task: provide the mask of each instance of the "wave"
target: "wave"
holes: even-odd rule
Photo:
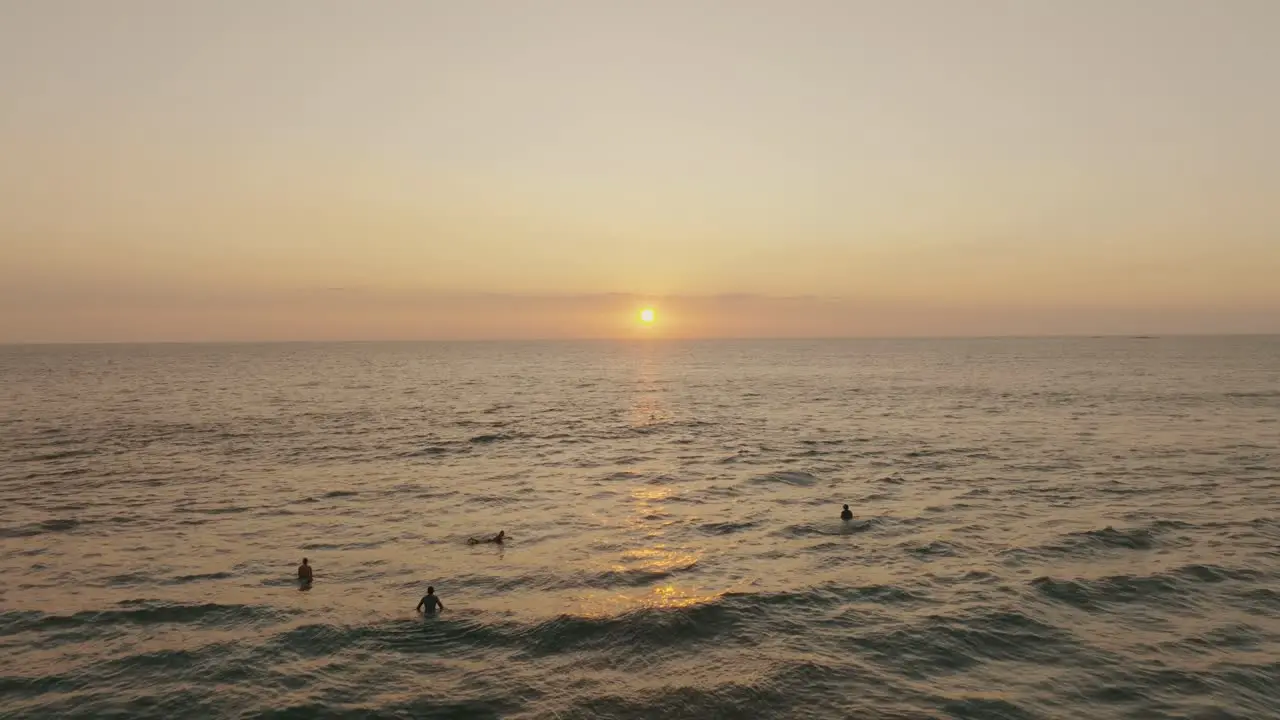
[[[649,435],[667,429],[677,429],[682,428],[695,429],[715,426],[717,423],[692,419],[675,420],[658,420],[631,427],[628,432],[633,435]]]
[[[852,636],[849,643],[882,666],[917,676],[961,671],[984,662],[1028,662],[1052,666],[1063,663],[1070,650],[1078,649],[1080,644],[1070,632],[1013,609],[991,609],[976,612],[928,616],[904,626],[886,630],[877,628]]]
[[[1240,606],[1247,611],[1252,613],[1270,616],[1271,615],[1280,614],[1280,591],[1269,588],[1256,588],[1239,593]]]
[[[55,533],[68,533],[89,525],[102,524],[128,525],[140,522],[142,518],[135,516],[114,516],[109,518],[94,520],[84,520],[76,518],[65,518],[53,519],[31,524],[6,527],[0,527],[0,538],[22,538]]]
[[[718,643],[752,638],[761,623],[771,622],[770,610],[788,609],[823,614],[831,608],[856,603],[887,604],[922,602],[923,597],[901,587],[879,585],[853,587],[828,584],[796,592],[762,593],[724,593],[697,604],[681,607],[648,607],[608,616],[563,615],[533,624],[503,621],[485,622],[474,616],[455,614],[430,616],[424,621],[384,621],[363,626],[337,626],[314,624],[289,629],[273,636],[269,643],[333,654],[353,645],[385,645],[390,649],[405,652],[448,648],[509,647],[527,658],[582,650],[627,648],[634,652],[670,650],[713,638]]]
[[[1031,713],[1007,699],[986,697],[971,697],[957,700],[948,700],[941,704],[940,709],[948,715],[957,718],[995,718],[1001,720],[1031,720],[1038,716]]]
[[[92,456],[98,454],[97,450],[84,448],[49,452],[18,459],[17,462],[48,462]]]
[[[427,446],[418,450],[411,451],[400,453],[397,457],[408,458],[432,457],[454,453],[464,453],[470,451],[470,447],[445,443],[447,444],[436,444]]]
[[[556,440],[567,441],[561,444],[567,444],[581,442],[587,442],[586,438],[581,437],[572,433],[566,432],[554,432],[537,436],[538,440]]]
[[[779,484],[803,487],[813,486],[819,482],[819,478],[811,473],[796,471],[780,471],[752,477],[750,482],[758,484]]]
[[[1255,570],[1225,568],[1220,566],[1193,564],[1184,566],[1170,572],[1147,575],[1118,575],[1092,579],[1072,579],[1060,580],[1045,576],[1034,579],[1031,584],[1040,594],[1051,600],[1090,610],[1104,609],[1110,605],[1133,603],[1185,607],[1193,605],[1197,598],[1191,593],[1197,585],[1224,583],[1229,581],[1256,582],[1267,576]]]
[[[704,533],[711,535],[726,535],[757,527],[759,523],[751,521],[745,522],[726,522],[706,523],[698,526],[698,529]]]
[[[395,703],[379,703],[376,709],[335,709],[329,702],[313,702],[287,706],[267,712],[259,716],[263,720],[295,720],[301,718],[360,720],[371,718],[430,718],[444,720],[496,719],[511,716],[520,710],[525,697],[512,694],[505,696],[491,696],[469,699],[443,699],[427,696]]]
[[[828,523],[814,524],[805,523],[791,525],[773,533],[784,537],[799,538],[835,536],[847,535],[869,531],[879,526],[882,522],[880,518],[871,518],[866,520],[842,521],[836,520]]]
[[[104,585],[111,587],[126,587],[151,584],[156,581],[152,576],[142,573],[129,573],[105,578]]]
[[[39,709],[46,714],[70,700],[65,696],[115,677],[146,685],[129,693],[127,701],[101,694],[76,698],[81,710],[102,715],[140,701],[133,716],[179,713],[166,698],[176,695],[208,715],[254,714],[219,705],[217,685],[313,681],[352,683],[349,668],[379,677],[373,666],[406,669],[388,676],[384,690],[349,694],[340,708],[289,697],[265,710],[280,716],[453,716],[748,717],[849,716],[854,709],[867,716],[905,718],[940,716],[1034,718],[1017,691],[1003,698],[962,689],[942,692],[930,679],[943,675],[963,682],[1025,663],[1072,677],[1081,696],[1102,703],[1130,703],[1154,692],[1204,696],[1225,693],[1228,708],[1261,718],[1276,691],[1273,680],[1280,664],[1268,659],[1254,663],[1218,663],[1199,672],[1118,660],[1027,608],[995,607],[966,610],[935,604],[903,587],[876,585],[854,587],[829,584],[792,592],[727,593],[696,605],[676,608],[645,608],[609,616],[562,615],[539,622],[518,622],[465,611],[352,625],[320,622],[282,628],[248,641],[220,642],[132,654],[59,676],[0,679],[0,690],[29,698],[51,693]],[[399,692],[406,682],[420,682],[419,672],[454,672],[449,664],[496,656],[518,663],[552,663],[572,686],[512,694],[490,685],[458,687],[445,675],[437,692]],[[647,667],[654,682],[633,685],[593,674],[593,668],[621,669]],[[912,603],[911,611],[888,623],[877,604]],[[821,623],[816,636],[797,635],[797,626]],[[181,687],[196,688],[201,700],[182,694]],[[348,692],[329,685],[320,692]]]
[[[239,627],[280,622],[294,612],[267,606],[211,603],[197,604],[166,603],[157,601],[136,600],[121,603],[114,609],[80,612],[70,615],[47,614],[39,611],[14,611],[0,612],[0,636],[35,631],[43,631],[70,628],[84,628],[91,629],[122,624],[181,624],[224,627]]]
[[[653,568],[641,567],[632,568],[618,567],[606,570],[569,573],[528,573],[512,576],[466,575],[454,578],[455,582],[490,593],[502,593],[525,590],[545,591],[595,589],[604,590],[646,587],[666,582],[682,573],[694,570],[697,566],[697,559],[691,556],[670,567]],[[417,588],[420,583],[410,582],[405,587]]]
[[[670,579],[679,573],[693,570],[697,564],[696,560],[683,565],[660,570],[638,569],[611,570],[602,572],[572,576],[570,582],[571,586],[605,589],[633,587],[642,587]]]
[[[748,450],[743,449],[738,451],[733,455],[720,458],[717,462],[720,464],[730,464],[745,460],[749,462],[758,454]]]
[[[923,557],[955,557],[962,556],[966,551],[964,547],[958,543],[937,540],[921,545],[909,545],[908,550],[915,555]]]
[[[869,674],[857,667],[836,661],[820,661],[809,659],[771,663],[765,672],[739,676],[732,680],[720,678],[694,686],[680,685],[662,688],[648,688],[624,695],[611,692],[573,699],[569,707],[563,709],[564,717],[611,718],[745,718],[848,717],[848,700],[836,688],[849,683],[852,678],[870,682]],[[795,692],[797,688],[822,688],[828,692]],[[875,717],[893,717],[905,720],[906,716],[875,713]],[[552,717],[561,717],[561,711],[553,711]]]
[[[307,648],[327,654],[337,653],[355,645],[378,647],[385,650],[411,654],[503,646],[516,652],[516,657],[531,658],[592,649],[604,649],[623,646],[642,651],[683,646],[730,632],[741,623],[741,617],[719,602],[675,609],[641,609],[615,616],[591,617],[564,615],[532,625],[510,622],[485,622],[459,614],[430,616],[420,620],[382,622],[364,626],[313,625],[292,629],[271,638],[271,645]]]
[[[1093,580],[1058,580],[1045,576],[1034,579],[1031,583],[1034,588],[1047,598],[1085,609],[1096,609],[1108,604],[1140,601],[1156,603],[1160,597],[1176,594],[1178,586],[1171,578],[1159,576],[1132,576],[1122,575]]]
[[[491,433],[487,434],[483,434],[471,437],[468,441],[473,444],[490,444],[502,441],[513,439],[515,435],[504,433]]]
[[[1265,574],[1255,570],[1247,569],[1234,569],[1211,565],[1192,564],[1178,568],[1175,572],[1180,576],[1206,583],[1216,583],[1228,581],[1256,582],[1266,578]]]
[[[1195,526],[1176,521],[1159,520],[1143,526],[1118,529],[1112,526],[1092,530],[1067,533],[1061,536],[1059,540],[1044,545],[1027,548],[1014,548],[1000,553],[1007,556],[1027,555],[1037,558],[1062,557],[1086,557],[1113,550],[1129,550],[1142,551],[1156,549],[1172,542],[1165,538],[1170,531],[1191,528]]]
[[[990,457],[988,448],[980,447],[958,447],[954,448],[928,448],[905,452],[904,457],[915,459],[916,458],[925,458],[949,455],[967,455],[975,457]]]
[[[1099,530],[1093,530],[1067,534],[1067,541],[1060,546],[1065,548],[1094,547],[1128,549],[1151,549],[1156,543],[1156,534],[1152,528],[1143,527],[1117,530],[1113,526],[1108,526]]]
[[[46,520],[38,523],[9,527],[0,527],[0,538],[15,538],[32,537],[48,533],[70,532],[84,525],[86,521],[72,518]]]
[[[345,543],[323,542],[306,543],[300,546],[300,549],[308,551],[325,550],[333,551],[346,550],[372,549],[380,547],[386,544],[387,540],[372,540],[374,541],[353,542]]]
[[[40,522],[38,526],[43,532],[63,532],[72,530],[84,524],[78,519],[69,518],[67,519],[57,519]]]
[[[668,652],[714,638],[721,641],[734,636],[746,622],[744,616],[726,602],[712,602],[678,609],[641,609],[610,617],[594,618],[566,615],[539,624],[522,632],[517,637],[523,656],[532,657],[594,649],[602,650],[624,645],[635,651]]]
[[[900,586],[878,584],[859,586],[847,586],[828,583],[797,592],[763,593],[725,593],[722,597],[729,599],[740,599],[744,607],[760,609],[782,606],[821,609],[851,603],[864,603],[890,604],[925,601],[927,597]]]
[[[206,515],[220,515],[237,514],[251,511],[258,508],[250,506],[227,505],[229,506],[212,507],[204,508],[200,507],[182,506],[176,508],[177,512]]]
[[[609,459],[608,463],[615,465],[634,465],[641,464],[655,460],[655,456],[645,455],[634,455],[628,454],[614,457]],[[589,463],[581,465],[584,467],[591,467],[595,463]]]
[[[201,573],[177,576],[163,581],[163,584],[170,585],[184,584],[209,580],[215,580],[230,579],[234,577],[234,573],[224,572],[214,572],[212,573]]]

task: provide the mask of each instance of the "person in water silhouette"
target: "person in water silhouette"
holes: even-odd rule
[[[434,593],[434,586],[428,586],[427,593],[421,600],[414,610],[425,613],[431,613],[438,609],[443,611],[444,607],[438,597]]]
[[[468,544],[475,544],[490,543],[503,544],[505,539],[505,531],[501,531],[492,537],[481,539],[472,538],[468,540]]]
[[[313,572],[308,559],[304,557],[301,564],[298,568],[298,580],[303,583],[310,583],[313,578]]]
[[[853,515],[850,509],[848,504],[844,504],[843,509],[840,516],[843,521],[848,521],[853,519]]]

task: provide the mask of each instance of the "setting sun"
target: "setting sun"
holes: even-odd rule
[[[654,322],[655,318],[655,311],[651,308],[644,308],[640,314],[640,318],[643,323],[649,324]]]

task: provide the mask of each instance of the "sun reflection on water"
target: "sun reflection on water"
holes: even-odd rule
[[[636,500],[642,505],[646,505],[667,499],[673,494],[672,488],[665,486],[655,486],[643,485],[632,488],[631,493],[631,497]]]
[[[615,564],[612,569],[617,572],[640,571],[657,574],[662,573],[667,573],[692,569],[700,559],[696,553],[684,550],[668,549],[661,544],[652,548],[639,549],[624,552],[621,559],[625,564]]]
[[[586,617],[612,617],[640,610],[670,610],[681,609],[714,602],[720,599],[725,593],[680,587],[672,583],[629,593],[593,593],[578,598],[577,614]]]
[[[664,535],[664,529],[675,521],[671,518],[663,502],[675,493],[669,486],[647,485],[634,486],[630,492],[634,504],[632,513],[627,518],[628,525],[643,533],[650,540],[660,538]]]
[[[634,428],[644,428],[669,422],[672,418],[670,410],[662,397],[665,389],[662,369],[653,355],[647,352],[639,362],[633,387],[635,388],[629,410],[629,424]]]

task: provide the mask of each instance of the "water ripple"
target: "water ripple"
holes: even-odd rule
[[[1183,339],[1139,343],[1128,339],[814,342],[199,346],[0,349],[6,413],[0,458],[0,709],[4,717],[681,718],[1267,718],[1280,706],[1280,438],[1274,433],[1280,349],[1277,338]],[[413,607],[432,584],[447,609],[422,617]],[[295,581],[303,555],[314,565],[314,583]],[[467,544],[505,529],[506,543]]]

